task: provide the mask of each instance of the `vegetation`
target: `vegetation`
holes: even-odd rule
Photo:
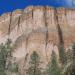
[[[64,75],[75,75],[75,44],[73,44],[72,49],[73,50],[68,51],[67,56],[68,56],[67,60],[68,60],[67,64],[65,65],[63,70],[62,71]]]
[[[3,42],[0,46],[0,75],[7,75],[5,74],[5,70],[6,68],[5,69],[6,65],[6,61],[8,56],[11,55],[11,48],[10,44],[11,46],[11,42],[8,38],[8,42],[7,40],[6,44],[3,44]]]
[[[66,54],[65,50],[63,45],[63,48],[62,46],[59,48],[60,52],[58,53],[62,56],[59,57],[62,59],[58,60],[57,61],[57,57],[54,51],[52,51],[50,62],[49,61],[46,69],[45,67],[45,70],[47,74],[48,75],[71,75],[75,74],[75,42],[72,47],[72,50],[69,49]],[[17,75],[21,75],[21,73],[20,73],[18,68],[18,64],[14,61],[14,63],[8,61],[9,63],[7,66],[6,63],[8,59],[11,60],[12,56],[12,48],[13,48],[11,43],[12,43],[10,39],[9,38],[5,44],[2,44],[4,43],[0,44],[0,75],[6,75],[6,69],[10,71],[12,73],[16,73],[16,75],[19,74]],[[43,69],[39,66],[41,66],[41,64],[40,60],[41,62],[39,54],[35,51],[31,54],[30,58],[28,68],[26,71],[26,74],[29,75],[42,75],[46,73],[42,73]],[[58,65],[61,64],[60,66]],[[67,59],[66,57],[67,55]],[[60,61],[62,62],[59,62]]]
[[[40,62],[40,58],[38,54],[36,54],[38,53],[34,51],[30,57],[29,67],[27,71],[28,75],[41,75]]]
[[[62,65],[63,67],[67,62],[67,60],[65,50],[63,46],[62,45],[59,49],[59,53],[61,53],[59,55],[60,59],[59,57],[60,62]]]
[[[61,75],[61,70],[58,64],[55,52],[53,51],[52,50],[51,60],[52,61],[48,63],[48,67],[47,71],[48,75]]]
[[[75,42],[72,47],[73,51],[73,61],[75,65]]]

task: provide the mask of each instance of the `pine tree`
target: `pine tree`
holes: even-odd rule
[[[7,51],[6,53],[5,47],[2,43],[0,46],[0,75],[5,75],[5,69],[6,57]]]
[[[63,74],[67,75],[65,74],[70,75],[75,75],[75,42],[72,47],[72,51],[69,56],[71,57],[69,62],[66,62],[68,63],[64,66],[63,73]]]
[[[38,54],[36,54],[38,53],[34,51],[30,57],[29,67],[27,71],[28,75],[41,75],[41,70],[39,64],[40,66],[40,58]]]
[[[19,75],[18,70],[18,65],[15,61],[16,60],[12,60],[14,61],[13,63],[11,62],[12,54],[12,50],[13,48],[11,42],[12,44],[12,42],[9,38],[5,44],[6,49],[7,53],[7,58],[10,59],[6,62],[9,62],[7,66],[7,70],[11,72],[11,73],[15,73]]]
[[[68,50],[66,53],[67,61],[68,62],[72,61],[73,57],[73,50],[69,49]]]
[[[73,61],[75,61],[75,42],[72,47],[73,53]]]
[[[54,51],[52,51],[51,60],[52,61],[48,63],[47,71],[48,75],[61,75],[61,70],[57,62],[57,60],[56,55]]]
[[[75,42],[72,47],[73,53],[73,60],[72,63],[73,61],[72,68],[72,73],[74,73],[75,75]]]
[[[62,64],[62,68],[67,62],[67,60],[66,53],[64,47],[64,46],[61,45],[59,48],[59,57],[60,63]]]
[[[6,67],[5,69],[6,66],[6,62],[9,51],[7,50],[9,49],[11,52],[11,48],[9,48],[8,49],[8,44],[3,44],[3,42],[0,46],[0,75],[6,75],[5,73]],[[9,40],[6,42],[9,43]]]
[[[11,56],[12,51],[12,47],[13,48],[11,44],[13,42],[9,39],[8,39],[5,45],[7,53],[8,56],[6,57],[11,57],[12,55]]]

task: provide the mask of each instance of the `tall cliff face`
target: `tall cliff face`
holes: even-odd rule
[[[12,39],[14,45],[14,49],[13,56],[16,57],[17,60],[22,60],[20,59],[24,58],[27,53],[30,55],[33,51],[37,51],[40,54],[43,61],[47,61],[50,57],[49,57],[51,54],[52,50],[56,50],[55,51],[58,56],[58,47],[57,47],[60,41],[58,30],[58,26],[57,26],[58,24],[62,32],[63,41],[65,46],[65,47],[69,47],[71,44],[75,42],[75,10],[71,9],[60,8],[56,9],[51,7],[45,7],[39,6],[35,7],[31,6],[32,7],[29,7],[25,9],[21,10],[17,10],[11,13],[11,12],[3,14],[0,18],[0,43],[5,42],[8,38]]]

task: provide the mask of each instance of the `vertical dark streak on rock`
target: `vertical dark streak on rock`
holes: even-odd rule
[[[57,26],[58,30],[59,42],[59,43],[62,47],[63,44],[64,47],[64,43],[62,31],[59,24]]]
[[[18,21],[18,29],[19,31],[20,24],[20,20],[21,16],[19,16]]]
[[[32,8],[32,20],[33,18],[33,12],[34,10]]]
[[[46,13],[47,15],[46,11],[46,7],[44,7],[44,19],[46,32],[45,35],[46,33],[45,42],[46,42],[45,46],[45,50],[47,62],[48,62],[48,61],[47,50],[46,52],[47,48],[46,50],[47,46],[48,40],[48,29],[47,22]]]
[[[67,15],[67,9],[65,9],[65,15],[66,21],[68,24]]]
[[[64,60],[67,58],[64,56],[65,54],[64,43],[63,34],[59,24],[58,17],[57,9],[55,7],[54,13],[54,17],[57,29],[59,41],[58,47],[59,51],[59,56],[61,60],[62,65],[65,65],[63,64],[67,62],[65,61],[63,62],[61,57],[66,58]],[[61,50],[63,49],[64,55],[62,55],[61,53],[62,51]]]
[[[54,17],[57,29],[58,33],[59,43],[59,45],[64,45],[63,34],[59,24],[58,17],[57,9],[55,7],[54,13]]]
[[[26,51],[27,49],[28,43],[28,39],[29,39],[27,35],[26,40]]]
[[[10,21],[8,31],[8,36],[10,36],[11,27],[12,17],[12,11],[10,14]]]
[[[27,60],[29,54],[27,53],[25,57],[25,60]]]
[[[28,39],[30,39],[28,38],[29,37],[29,35],[26,37],[26,50],[27,50],[27,46],[28,46]],[[27,22],[26,22],[26,25],[27,25]],[[27,20],[26,20],[27,21]]]
[[[21,14],[18,19],[18,31],[20,27],[20,22],[23,15],[24,9],[23,11],[22,9]]]

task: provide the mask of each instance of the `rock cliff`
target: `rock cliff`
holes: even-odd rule
[[[17,10],[13,12],[9,12],[4,14],[1,16],[0,17],[0,43],[5,42],[8,38],[12,39],[13,45],[14,43],[14,48],[13,57],[16,57],[16,60],[20,61],[21,60],[26,56],[26,54],[30,55],[33,51],[37,51],[41,56],[41,59],[44,61],[48,61],[50,58],[50,56],[53,49],[55,51],[57,55],[59,55],[58,52],[58,46],[60,43],[60,42],[64,43],[65,48],[70,48],[70,47],[75,41],[75,10],[73,9],[57,8],[55,8],[47,6],[46,7],[40,6],[31,6],[29,7],[28,7],[22,10]],[[61,34],[62,35],[62,39],[58,36]],[[22,60],[21,63],[23,63]],[[63,41],[60,41],[61,40]]]

